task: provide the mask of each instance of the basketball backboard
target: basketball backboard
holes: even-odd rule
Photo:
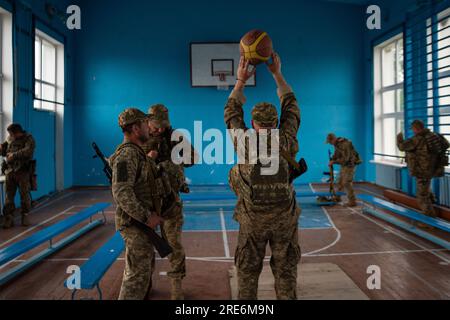
[[[217,87],[218,89],[227,90],[229,86],[235,86],[237,69],[238,68],[240,57],[239,43],[191,43],[190,48],[191,72],[191,87]],[[255,75],[247,81],[247,86],[255,86],[256,82]]]

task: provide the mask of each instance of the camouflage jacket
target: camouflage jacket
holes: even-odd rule
[[[397,138],[397,145],[400,151],[406,152],[406,161],[411,175],[418,178],[430,179],[436,176],[441,176],[444,169],[444,167],[439,165],[439,156],[430,152],[429,148],[426,141],[427,136],[434,134],[428,129],[424,129],[423,131],[417,134],[410,139],[404,140],[399,135]]]
[[[154,136],[150,135],[149,141],[142,146],[143,150],[147,154],[152,150],[158,151],[158,157],[155,162],[159,163],[165,161],[172,161],[171,156],[173,148],[177,145],[183,141],[183,136],[180,141],[173,141],[171,140],[173,132],[176,131],[172,128],[166,130],[163,134],[158,136]],[[195,150],[191,144],[191,159],[190,163],[183,164],[184,167],[190,167],[194,165]],[[182,156],[182,154],[179,155]]]
[[[171,156],[173,148],[183,141],[183,137],[178,141],[172,141],[171,138],[172,134],[175,130],[171,128],[165,131],[161,136],[154,136],[150,135],[149,141],[142,146],[143,149],[146,154],[153,150],[158,151],[158,157],[155,161],[168,175],[173,190],[178,193],[181,187],[186,183],[185,181],[184,168],[193,166],[195,161],[195,155],[196,155],[194,147],[190,144],[191,154],[190,163],[177,164],[173,163]],[[181,150],[179,157],[182,157],[183,155]]]
[[[338,164],[342,166],[349,167],[353,167],[362,163],[358,153],[355,149],[351,141],[347,139],[341,137],[337,139],[335,146],[335,152],[331,160]]]
[[[145,154],[141,147],[135,144],[126,141],[119,146],[109,160],[112,170],[112,191],[113,197],[117,205],[116,216],[116,226],[117,230],[121,230],[131,224],[132,218],[143,223],[146,222],[151,212],[156,210],[154,201],[161,201],[156,195],[153,187],[156,183],[156,164],[149,158]],[[158,205],[162,206],[161,202]]]
[[[22,138],[16,139],[12,141],[10,140],[2,144],[2,156],[12,155],[12,161],[6,162],[6,157],[1,169],[7,174],[12,173],[10,172],[26,171],[30,170],[30,161],[33,159],[35,147],[35,143],[34,139],[30,133],[26,133]]]
[[[237,164],[230,172],[230,184],[232,188],[238,196],[238,201],[235,210],[235,219],[241,223],[245,221],[260,221],[262,216],[266,217],[265,221],[270,221],[274,218],[280,217],[280,213],[286,213],[292,216],[298,209],[295,198],[295,193],[292,185],[289,185],[290,191],[290,199],[281,205],[265,206],[256,205],[250,200],[252,191],[249,182],[252,178],[252,174],[255,164]],[[300,126],[300,110],[294,94],[289,87],[279,91],[281,103],[281,114],[279,128],[279,148],[289,152],[294,159],[298,149],[297,133]],[[224,119],[228,129],[239,129],[248,130],[244,120],[243,106],[245,102],[245,98],[242,92],[233,91],[229,98],[224,111]],[[287,162],[280,156],[280,166],[288,166]],[[235,185],[243,185],[245,188],[237,188],[240,190],[236,190]],[[272,190],[274,186],[267,186],[268,190]],[[237,144],[234,140],[235,148],[236,149]]]

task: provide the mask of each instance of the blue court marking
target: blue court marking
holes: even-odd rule
[[[183,231],[218,231],[222,230],[221,224],[220,215],[218,210],[211,212],[204,212],[200,211],[194,212],[184,212],[184,220]]]
[[[235,204],[236,200],[235,198],[227,200],[217,200],[211,199],[207,201],[184,201],[184,222],[183,231],[222,231],[222,226],[220,214],[222,210],[226,231],[239,231],[239,224],[233,218]],[[302,213],[299,220],[299,229],[319,229],[332,228],[332,225],[328,217],[320,206],[317,205],[315,197],[309,197],[298,200],[302,209]],[[191,188],[192,193],[199,197],[206,198],[211,197],[211,194],[216,194],[220,193],[224,194],[228,193],[232,194],[228,186],[220,186],[210,186],[204,187],[196,186]],[[295,188],[302,192],[311,191],[310,187],[306,185]]]
[[[332,224],[328,217],[320,206],[317,205],[315,198],[303,198],[300,204],[302,210],[301,215],[299,221],[299,228],[304,229],[333,228]]]

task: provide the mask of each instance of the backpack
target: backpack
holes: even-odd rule
[[[447,150],[450,146],[450,144],[445,137],[441,134],[432,132],[424,137],[429,151],[433,154],[437,155],[438,158],[437,165],[441,167],[449,166],[449,158]]]

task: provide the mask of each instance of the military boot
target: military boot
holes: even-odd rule
[[[22,214],[21,225],[27,227],[25,226],[29,226],[30,224],[29,218],[29,214]]]
[[[184,296],[181,283],[181,279],[171,279],[171,300],[184,300]]]
[[[4,221],[3,226],[4,229],[8,229],[14,227],[14,216],[12,215],[8,215],[4,217]]]

